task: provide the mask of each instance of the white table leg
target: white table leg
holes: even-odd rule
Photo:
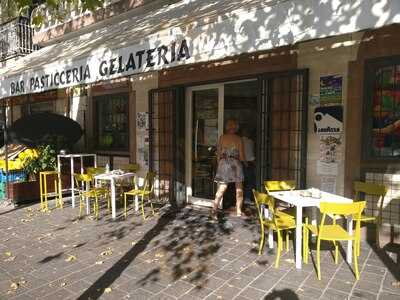
[[[297,270],[302,268],[302,210],[302,206],[297,205],[296,208],[296,251],[295,260]]]
[[[75,187],[74,170],[74,160],[72,156],[70,160],[71,170],[71,196],[72,208],[76,207],[75,206]]]
[[[112,218],[115,219],[116,217],[116,197],[115,180],[113,179],[110,180],[111,190],[111,202],[112,214]]]
[[[273,249],[274,247],[273,235],[273,231],[272,229],[268,229],[268,245],[270,249]],[[270,219],[269,212],[268,208],[264,207],[263,208],[263,217],[266,219]]]
[[[86,211],[87,215],[90,215],[90,206],[89,197],[85,197],[86,205]],[[87,182],[85,188],[86,191],[89,191],[90,187],[89,186],[89,182]]]
[[[349,239],[347,246],[347,252],[346,259],[349,264],[353,263],[352,262],[352,243],[354,243],[350,240]],[[349,235],[353,235],[353,221],[352,216],[349,216],[347,219],[347,225],[348,233]]]

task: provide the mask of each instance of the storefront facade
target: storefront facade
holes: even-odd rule
[[[243,134],[249,135],[255,143],[256,171],[256,184],[260,189],[265,179],[295,179],[299,187],[313,187],[348,196],[352,196],[352,183],[356,180],[383,182],[390,187],[385,201],[384,222],[393,226],[399,225],[400,207],[398,191],[400,186],[398,136],[398,118],[397,104],[400,100],[400,45],[399,4],[395,0],[390,2],[386,21],[375,20],[369,13],[372,6],[326,8],[311,4],[308,12],[287,1],[272,7],[255,0],[253,4],[234,8],[227,5],[219,12],[206,12],[195,22],[186,21],[142,38],[144,33],[133,32],[140,41],[133,40],[131,45],[87,57],[77,56],[73,63],[63,68],[65,74],[51,64],[46,71],[33,72],[34,66],[27,73],[18,65],[2,83],[8,91],[1,96],[6,99],[8,115],[14,120],[26,109],[17,109],[21,97],[30,98],[28,112],[41,111],[50,107],[79,121],[86,130],[79,147],[86,151],[94,151],[100,155],[100,164],[110,163],[115,168],[126,162],[138,162],[143,173],[150,168],[159,174],[158,193],[160,198],[197,204],[208,205],[214,194],[215,145],[228,118],[238,119]],[[59,89],[52,105],[46,103],[46,97],[22,96],[18,94],[35,95],[37,91]],[[365,12],[356,24],[340,21],[334,17],[342,14],[347,21],[359,8]],[[311,15],[325,16],[333,24],[328,28],[314,22]],[[129,33],[118,32],[117,39],[121,46]],[[377,209],[377,203],[370,199],[368,209],[372,212]],[[54,86],[56,74],[66,82]],[[188,12],[202,5],[194,1],[194,7],[182,8]],[[14,75],[22,73],[23,88]],[[304,17],[304,23],[296,23],[296,16]],[[272,15],[282,18],[265,22]],[[97,45],[93,43],[84,46],[91,50]],[[181,14],[178,9],[172,16]],[[317,119],[322,114],[327,118]]]

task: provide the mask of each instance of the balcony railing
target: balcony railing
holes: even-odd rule
[[[37,49],[35,48],[32,42],[32,38],[33,30],[30,25],[29,19],[25,17],[21,16],[12,20],[0,25],[0,61],[4,61],[17,56],[23,56],[32,52]]]

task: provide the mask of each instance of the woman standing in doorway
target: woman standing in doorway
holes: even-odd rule
[[[212,217],[217,220],[217,211],[223,196],[227,188],[229,183],[235,183],[236,193],[236,210],[237,216],[242,216],[243,190],[243,179],[244,181],[242,161],[244,163],[244,150],[242,138],[236,134],[239,128],[238,124],[236,120],[231,119],[226,122],[225,133],[220,138],[218,144],[217,153],[218,165],[214,181],[218,183],[218,188],[216,193],[212,211]]]

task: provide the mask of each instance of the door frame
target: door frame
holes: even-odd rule
[[[193,128],[193,91],[199,91],[213,89],[218,89],[218,137],[222,134],[223,130],[224,106],[224,83],[220,83],[195,86],[186,87],[185,91],[186,109],[185,116],[186,131],[185,150],[186,156],[185,161],[186,171],[185,169],[186,177],[185,175],[186,189],[186,202],[192,204],[202,206],[207,206],[211,207],[214,199],[209,199],[197,197],[192,196],[193,192],[192,185],[193,180],[192,171],[192,148],[193,136],[192,132]]]

